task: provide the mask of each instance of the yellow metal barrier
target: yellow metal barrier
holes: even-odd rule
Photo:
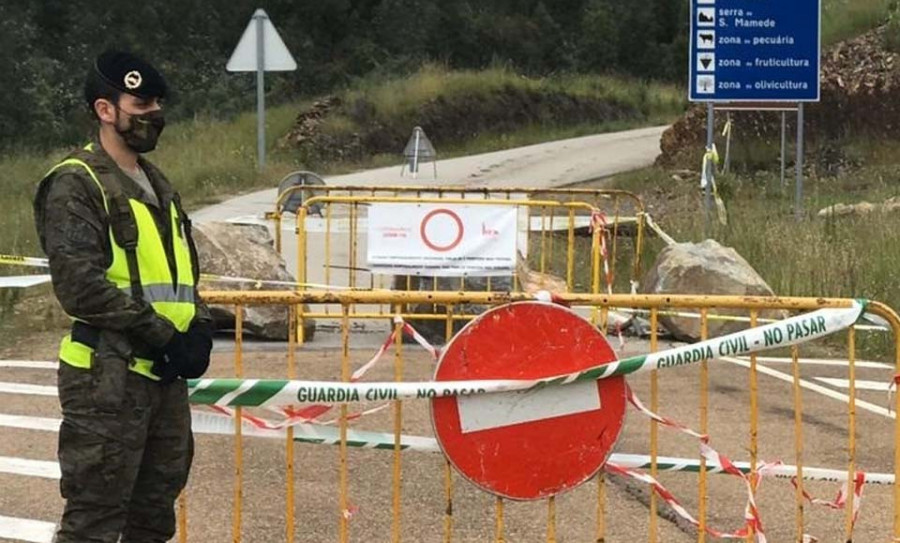
[[[596,219],[596,208],[582,202],[561,202],[549,200],[502,200],[459,198],[430,198],[366,196],[317,196],[308,199],[297,211],[297,279],[300,284],[306,283],[310,278],[307,255],[312,251],[308,246],[309,235],[306,230],[307,210],[316,207],[323,209],[325,217],[325,231],[323,252],[325,257],[324,284],[332,284],[334,277],[331,272],[333,248],[331,241],[331,226],[332,212],[335,207],[344,206],[348,208],[349,231],[347,259],[341,265],[347,269],[347,287],[354,289],[360,288],[356,273],[360,269],[358,255],[358,222],[362,209],[372,204],[389,203],[420,203],[507,206],[532,210],[539,210],[543,225],[548,217],[551,224],[557,212],[566,219],[565,288],[568,292],[588,290],[577,288],[576,273],[576,216]],[[586,277],[589,278],[590,292],[601,293],[604,237],[609,231],[601,228],[594,228],[591,233],[590,256]],[[538,288],[543,288],[543,281],[552,281],[546,277],[553,272],[551,251],[548,240],[551,236],[542,227],[541,234],[541,248],[538,258],[539,263]],[[382,304],[375,310],[360,310],[351,305],[351,315],[355,318],[378,318],[387,316],[386,307]],[[435,306],[433,312],[421,311],[405,318],[423,320],[443,320],[447,318],[442,308]],[[299,318],[327,319],[336,317],[332,307],[324,306],[323,311],[303,313]],[[513,273],[513,291],[523,290],[519,273]],[[405,277],[406,285],[394,286],[395,290],[412,290],[412,277]],[[475,315],[463,313],[451,316],[452,320],[461,321],[471,319]],[[370,277],[369,284],[364,288],[370,290],[385,289],[385,285],[376,286],[374,277]],[[459,279],[459,291],[470,290],[464,277]],[[487,278],[487,290],[500,290],[492,288],[491,278]],[[437,291],[437,279],[433,278],[432,291]]]
[[[535,504],[509,504],[506,500],[495,498],[486,501],[468,485],[456,485],[447,462],[440,463],[444,475],[434,477],[443,488],[442,520],[429,521],[425,517],[429,508],[419,504],[428,502],[426,494],[417,493],[413,516],[402,512],[405,503],[408,508],[411,503],[402,499],[404,489],[415,491],[423,472],[420,464],[424,461],[422,456],[402,453],[401,433],[407,422],[421,419],[421,411],[426,405],[416,402],[405,411],[402,401],[394,400],[392,414],[392,438],[381,445],[394,451],[389,475],[391,496],[382,515],[374,505],[366,510],[368,516],[388,519],[389,508],[390,528],[385,527],[374,537],[369,531],[367,539],[399,541],[466,541],[483,540],[492,534],[494,542],[506,541],[513,529],[517,539],[526,533],[516,526],[521,523],[531,526],[536,518],[543,517]],[[784,374],[793,391],[788,400],[793,406],[790,417],[793,422],[793,444],[788,446],[789,440],[775,442],[767,441],[760,442],[760,429],[774,429],[772,419],[760,419],[760,390],[770,390],[775,381],[759,382],[758,373],[772,374],[772,370],[761,366],[757,355],[750,355],[748,364],[749,374],[742,374],[739,368],[718,361],[708,366],[704,363],[699,371],[698,404],[697,414],[700,432],[709,430],[710,419],[717,409],[733,410],[736,421],[739,404],[744,402],[744,394],[748,392],[749,410],[748,430],[737,433],[739,443],[730,446],[732,460],[744,460],[743,454],[749,454],[751,477],[757,476],[756,466],[759,459],[772,460],[773,451],[793,449],[798,481],[795,492],[788,489],[785,482],[771,482],[765,493],[756,494],[763,512],[782,511],[786,502],[794,501],[794,523],[781,519],[766,525],[769,541],[802,540],[809,529],[816,532],[816,526],[809,526],[810,512],[806,510],[805,485],[802,475],[811,450],[805,450],[804,426],[809,427],[810,421],[804,422],[804,409],[815,403],[802,401],[801,389],[811,387],[807,381],[802,380],[799,348],[793,347],[791,351],[791,375]],[[532,299],[527,295],[519,293],[463,292],[375,292],[355,291],[345,292],[307,291],[303,292],[204,292],[203,297],[209,303],[235,305],[239,323],[241,314],[245,306],[277,304],[291,306],[290,316],[292,329],[302,303],[312,305],[339,304],[342,308],[341,315],[340,344],[334,352],[339,352],[340,365],[325,372],[343,381],[350,381],[351,333],[355,319],[376,317],[361,317],[351,314],[350,307],[361,304],[387,304],[392,310],[380,319],[394,323],[384,329],[398,339],[403,331],[397,322],[387,320],[396,316],[405,317],[404,308],[414,303],[436,303],[446,307],[447,335],[451,333],[450,324],[455,313],[468,304],[493,305]],[[853,305],[853,300],[814,298],[772,298],[697,296],[678,296],[565,294],[560,297],[576,310],[590,313],[607,311],[613,308],[642,308],[650,311],[650,335],[648,344],[641,343],[634,346],[639,352],[656,351],[659,347],[659,314],[672,309],[694,309],[700,311],[703,337],[708,336],[708,323],[720,309],[740,309],[748,311],[751,326],[756,326],[760,311],[771,310],[804,311],[825,308],[845,308]],[[615,486],[610,490],[609,478],[600,474],[597,478],[597,485],[587,485],[566,495],[564,500],[546,499],[546,526],[543,531],[546,541],[555,541],[559,538],[571,541],[595,540],[600,541],[638,541],[640,529],[626,519],[610,516],[623,501],[622,487]],[[365,508],[367,495],[351,494],[351,466],[355,466],[353,477],[363,479],[365,489],[377,489],[378,469],[369,469],[369,465],[360,467],[354,460],[372,462],[372,456],[358,457],[349,438],[349,412],[347,404],[341,404],[339,417],[338,460],[337,486],[338,490],[336,528],[333,532],[322,527],[315,530],[315,541],[336,540],[342,542],[350,541],[352,528],[356,522],[353,518],[354,502]],[[657,423],[650,424],[648,451],[626,451],[631,452],[648,452],[650,457],[648,472],[669,484],[683,487],[696,485],[698,492],[693,500],[690,492],[677,493],[691,508],[698,510],[697,518],[702,526],[723,523],[718,515],[715,522],[710,522],[709,510],[710,503],[717,502],[717,497],[729,495],[717,476],[708,476],[702,468],[698,470],[696,483],[690,483],[685,474],[667,474],[660,466],[660,460],[667,452],[669,440],[661,439]],[[856,397],[857,336],[854,328],[849,328],[846,342],[849,391],[847,395],[846,426],[847,443],[846,466],[847,479],[852,482],[859,468],[859,444],[856,433],[860,431],[868,446],[874,446],[872,431],[877,431],[878,424],[894,424],[893,445],[900,443],[900,427],[894,421],[886,422],[882,419],[867,419],[867,425],[860,425],[857,420]],[[299,515],[294,515],[295,483],[296,472],[293,465],[295,450],[308,459],[313,447],[322,450],[323,445],[299,445],[294,440],[296,435],[287,432],[284,453],[287,505],[284,509],[285,541],[293,541],[298,534],[308,532],[311,514],[310,508],[321,507],[324,497],[315,495],[304,495]],[[242,540],[242,521],[245,528],[253,516],[243,511],[244,487],[257,481],[247,480],[244,459],[244,451],[258,452],[260,441],[247,444],[238,422],[234,426],[235,437],[233,478],[234,482],[231,541],[238,542]],[[859,540],[872,540],[874,531],[882,541],[886,533],[891,533],[895,539],[900,537],[900,487],[894,484],[889,495],[871,490],[872,499],[884,509],[892,505],[894,511],[892,519],[877,518],[878,506],[873,506],[874,511],[864,510],[862,519],[855,528],[859,532],[862,528],[866,536]],[[898,347],[900,319],[891,308],[876,302],[870,302],[866,310],[886,320],[893,335],[892,363],[895,368],[900,367],[900,351]],[[674,529],[670,524],[659,524],[658,514],[667,508],[651,497],[647,504],[648,511],[646,541],[666,540],[666,533]],[[631,384],[642,389],[649,386],[650,406],[655,411],[662,410],[663,415],[669,413],[676,405],[661,402],[661,393],[665,391],[666,381],[662,381],[654,370],[649,377],[649,383],[636,380]],[[493,519],[479,523],[470,516],[465,520],[466,530],[462,535],[455,527],[459,522],[454,505],[461,503],[464,507],[476,503],[494,510]],[[713,367],[716,372],[728,370],[727,383],[743,383],[746,375],[748,387],[734,387],[718,394],[725,395],[716,406],[710,405],[711,377]],[[306,364],[301,372],[296,370],[296,339],[292,336],[286,344],[287,377],[310,378],[309,371],[323,369]],[[394,357],[393,379],[398,382],[408,378],[410,368],[416,368],[415,364],[407,363],[408,350],[398,341]],[[246,357],[242,352],[243,347],[241,327],[238,323],[235,333],[234,376],[240,376],[246,372]],[[852,490],[848,494],[842,523],[845,539],[850,540],[853,525],[853,510],[854,496]],[[197,493],[189,491],[185,493],[187,504],[178,509],[181,516],[179,542],[188,540],[184,518],[196,499]],[[596,510],[597,518],[589,535],[585,530],[585,522],[560,522],[561,515],[581,519],[591,509]],[[677,390],[669,390],[670,394],[676,394],[679,406],[687,405],[688,392],[680,379]],[[891,471],[896,479],[900,475],[900,447],[895,446]],[[266,516],[281,515],[275,503],[256,504],[256,513],[262,506]],[[192,540],[223,540],[220,534],[201,533],[193,535]],[[627,436],[627,442],[633,445],[644,443],[639,432],[632,430]],[[402,464],[404,457],[411,469],[413,479],[404,483]],[[204,511],[189,511],[194,525],[204,519]],[[310,466],[307,460],[304,473],[317,472],[328,469],[323,465]],[[426,526],[440,527],[442,534],[423,535]],[[716,438],[722,427],[711,428],[712,442],[722,445]],[[667,378],[690,371],[686,368],[665,373]],[[697,541],[706,541],[706,536],[702,530],[693,534]],[[830,457],[819,450],[814,448],[812,458]],[[865,522],[867,512],[876,517],[874,526]],[[813,431],[805,440],[815,437],[821,446],[823,437]],[[900,396],[894,399],[895,409],[900,408]],[[834,489],[823,490],[818,482],[816,494]],[[611,491],[617,494],[616,500],[608,500]],[[465,499],[454,501],[454,496],[461,493]],[[298,532],[297,521],[306,529],[302,532]],[[216,360],[213,369],[221,366],[221,360]],[[879,470],[882,465],[865,467]],[[228,374],[228,370],[220,370],[221,376]],[[716,386],[724,386],[721,377]],[[885,459],[884,466],[891,464],[890,459]],[[782,498],[794,494],[794,500]],[[833,338],[830,349],[835,349]],[[272,466],[267,466],[267,472],[272,471]],[[731,524],[737,524],[740,515]],[[434,513],[440,516],[440,512],[435,508]],[[693,426],[695,421],[685,420]],[[701,464],[703,458],[695,457]],[[821,515],[814,515],[821,522]],[[197,446],[203,447],[202,440]]]
[[[635,229],[630,270],[630,281],[637,281],[642,275],[641,261],[644,244],[645,209],[641,198],[633,193],[617,189],[553,188],[541,189],[514,187],[502,188],[451,186],[352,186],[303,185],[291,187],[278,195],[274,211],[266,215],[274,221],[276,248],[281,252],[282,240],[283,205],[294,195],[301,193],[306,209],[317,209],[311,199],[331,196],[409,198],[446,201],[451,198],[470,200],[476,199],[489,200],[551,200],[565,202],[583,202],[598,210],[606,217],[611,237],[610,258],[613,263],[617,263],[620,249],[619,238],[624,228]],[[553,238],[542,231],[540,243],[552,245]],[[333,219],[329,210],[325,214],[326,221]],[[355,228],[356,217],[351,217],[351,228]],[[554,221],[552,215],[549,219],[552,228]],[[326,252],[331,248],[326,243]]]

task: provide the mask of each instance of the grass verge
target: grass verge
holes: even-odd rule
[[[654,167],[613,178],[614,186],[639,193],[644,197],[650,213],[668,234],[681,242],[697,242],[709,237],[733,248],[749,262],[778,295],[791,296],[864,298],[881,301],[900,308],[900,213],[877,212],[853,217],[817,217],[819,210],[836,203],[881,202],[896,195],[900,184],[900,142],[854,140],[837,143],[846,152],[848,162],[860,165],[828,177],[814,174],[816,163],[811,164],[812,173],[805,178],[804,217],[798,221],[793,212],[793,172],[789,170],[787,186],[782,188],[778,172],[764,170],[721,176],[718,181],[728,212],[728,224],[723,226],[714,221],[706,227],[698,176],[684,174],[675,180],[672,173]],[[663,245],[659,239],[650,238],[646,255],[648,266]],[[870,353],[885,353],[887,345],[874,337],[865,343]],[[809,155],[817,155],[814,147]]]

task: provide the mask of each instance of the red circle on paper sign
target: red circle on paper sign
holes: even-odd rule
[[[626,401],[624,376],[595,381],[551,386],[525,393],[510,393],[436,398],[431,401],[432,420],[436,437],[447,458],[465,478],[488,492],[515,500],[534,500],[549,497],[573,488],[588,480],[605,464],[622,428]],[[569,309],[553,304],[534,302],[522,302],[491,309],[471,322],[444,348],[435,372],[434,381],[513,379],[531,380],[575,372],[617,360],[614,351],[596,327]]]
[[[423,219],[420,225],[420,235],[425,245],[435,251],[442,252],[449,251],[459,245],[463,237],[464,227],[461,219],[457,214],[450,210],[446,209],[435,209],[427,214]],[[452,242],[446,245],[438,245],[432,242],[429,238],[426,231],[429,222],[438,215],[447,215],[457,224],[457,236]]]

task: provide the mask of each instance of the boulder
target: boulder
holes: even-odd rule
[[[260,281],[294,282],[295,278],[287,271],[285,261],[274,249],[274,242],[266,226],[226,223],[221,221],[194,225],[194,235],[202,273],[228,277],[248,278]],[[288,308],[284,306],[257,306],[244,306],[243,315],[243,326],[246,333],[265,339],[288,340]],[[272,284],[254,281],[200,280],[200,290],[292,290],[292,286]],[[230,305],[212,305],[210,308],[218,329],[233,329],[235,325],[234,307]],[[304,319],[304,341],[312,340],[315,330],[315,320]],[[309,307],[304,306],[304,312],[309,311]]]
[[[688,294],[754,296],[774,296],[773,291],[749,264],[732,248],[724,247],[711,239],[698,243],[680,243],[668,246],[662,250],[653,266],[645,275],[641,283],[643,292],[649,294]],[[660,323],[679,340],[695,341],[700,339],[700,318],[677,317],[660,315]],[[749,322],[717,320],[709,318],[709,338],[744,330],[749,326]],[[729,310],[716,308],[710,314],[748,316],[747,310]],[[784,311],[762,311],[759,317],[781,319],[787,317]]]

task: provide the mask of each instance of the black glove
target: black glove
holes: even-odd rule
[[[164,384],[170,383],[179,377],[190,378],[197,378],[204,374],[209,365],[214,329],[212,323],[205,321],[194,321],[187,332],[181,333],[176,331],[170,340],[162,349],[152,368],[152,372],[159,377]]]
[[[186,334],[188,347],[190,354],[190,358],[187,364],[184,364],[180,369],[179,376],[186,378],[198,378],[202,376],[208,368],[210,361],[210,355],[213,345],[213,337],[215,330],[213,323],[208,321],[194,321]]]
[[[187,334],[175,331],[171,338],[162,348],[155,359],[151,369],[152,373],[158,376],[163,384],[171,383],[179,376],[181,367],[189,363],[191,356]]]

